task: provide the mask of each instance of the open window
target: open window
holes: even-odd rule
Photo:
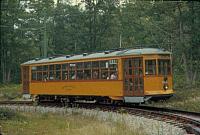
[[[101,79],[108,79],[109,78],[109,74],[108,70],[109,68],[109,62],[107,61],[100,61],[101,75]]]
[[[37,81],[50,81],[71,80],[88,80],[95,79],[93,80],[106,79],[104,80],[109,79],[117,80],[118,78],[118,72],[117,65],[118,61],[115,59],[112,60],[96,61],[79,62],[75,63],[51,64],[49,65],[33,66],[31,67],[32,77],[31,75],[32,80]]]
[[[68,70],[69,68],[69,64],[62,64],[62,80],[68,80],[69,79],[69,75]]]
[[[36,80],[37,78],[37,74],[36,76],[37,72],[37,68],[38,67],[34,66],[32,67],[31,68],[32,76],[32,80]]]
[[[76,78],[76,71],[75,73],[76,69],[76,64],[74,63],[70,63],[69,66],[69,79],[71,80],[75,80]]]
[[[49,78],[47,79],[51,80],[54,80],[55,79],[54,66],[55,65],[49,65]]]
[[[91,65],[92,67],[91,62],[84,62],[84,75],[83,73],[84,80],[90,80],[91,78]]]
[[[92,79],[99,79],[99,72],[100,74],[99,69],[100,71],[99,66],[99,61],[93,61],[92,64]]]

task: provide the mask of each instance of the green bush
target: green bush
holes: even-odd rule
[[[0,84],[0,100],[12,100],[18,98],[20,98],[22,93],[21,90],[21,88],[22,86],[18,84]]]
[[[13,111],[8,109],[4,109],[0,108],[0,120],[7,120],[17,117],[18,114],[17,113]]]

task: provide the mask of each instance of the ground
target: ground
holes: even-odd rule
[[[126,124],[119,122],[114,122],[110,120],[108,121],[101,121],[94,117],[81,116],[80,114],[66,115],[62,115],[50,113],[46,113],[42,114],[43,113],[14,112],[10,110],[0,109],[0,130],[6,135],[27,135],[25,134],[34,135],[64,135],[68,134],[73,135],[80,135],[78,134],[87,135],[123,135],[121,134],[130,135],[145,135],[144,130],[140,129],[132,130],[126,126]],[[171,108],[186,110],[200,112],[200,108],[199,104],[200,100],[200,90],[194,88],[189,90],[179,89],[176,90],[176,95],[169,100],[164,102],[160,102],[149,104],[155,106],[173,107]],[[18,100],[22,97],[21,92],[21,85],[15,84],[11,84],[7,85],[0,85],[0,100]]]
[[[200,112],[200,88],[198,87],[194,88],[176,88],[175,90],[175,94],[171,99],[164,101],[154,102],[147,105],[154,106],[165,107],[169,107],[171,108],[185,110],[189,111]],[[7,100],[20,99],[21,97],[21,88],[22,86],[18,84],[10,84],[8,85],[0,85],[0,100]]]

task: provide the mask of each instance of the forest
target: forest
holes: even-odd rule
[[[162,48],[172,52],[173,60],[173,72],[175,87],[192,87],[200,85],[200,2],[196,1],[156,1],[152,0],[148,1],[130,0],[1,0],[1,22],[0,26],[1,32],[0,57],[0,83],[20,83],[20,64],[29,60],[37,58],[43,58],[53,56],[58,56],[72,54],[80,54],[86,52],[90,53],[112,49],[121,48]]]

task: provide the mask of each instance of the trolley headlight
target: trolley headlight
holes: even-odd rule
[[[163,89],[166,90],[169,88],[168,85],[168,78],[166,77],[164,77],[163,82]]]
[[[167,84],[163,86],[164,90],[167,90],[169,88]]]

